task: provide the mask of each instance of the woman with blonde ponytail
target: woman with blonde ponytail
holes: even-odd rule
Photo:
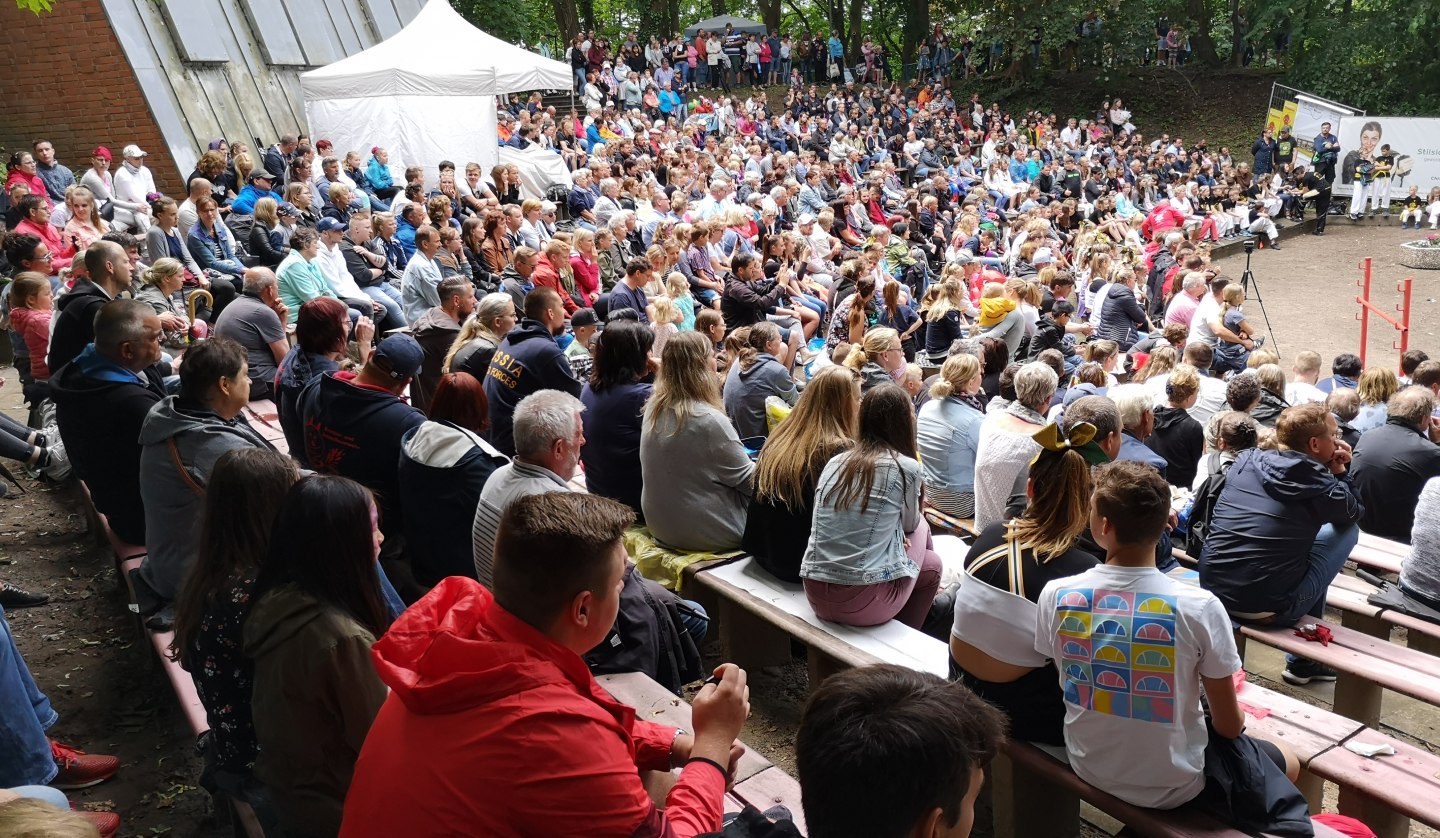
[[[899,332],[889,327],[875,327],[866,332],[862,340],[852,347],[844,362],[845,366],[859,371],[862,379],[862,391],[867,392],[879,384],[899,382],[905,372],[905,360]]]
[[[140,276],[142,287],[136,296],[137,300],[145,302],[151,306],[159,316],[172,315],[181,321],[179,328],[167,328],[163,331],[161,343],[170,348],[180,348],[187,344],[191,322],[187,314],[184,303],[180,301],[179,294],[184,282],[184,266],[175,258],[165,257],[159,259],[150,267],[144,270]]]
[[[948,515],[960,519],[971,519],[974,514],[974,468],[980,428],[984,415],[963,398],[980,390],[981,371],[978,359],[969,354],[958,354],[947,359],[930,391],[931,399],[921,407],[917,421],[917,440],[924,472],[927,504]]]

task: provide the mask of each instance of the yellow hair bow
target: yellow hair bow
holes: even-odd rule
[[[1059,423],[1049,423],[1031,436],[1045,451],[1060,452],[1070,448],[1079,449],[1091,442],[1095,438],[1097,431],[1096,427],[1089,423],[1082,422],[1071,425],[1063,435]]]

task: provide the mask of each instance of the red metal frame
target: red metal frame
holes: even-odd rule
[[[1385,311],[1371,301],[1372,257],[1367,257],[1358,264],[1363,277],[1356,284],[1362,288],[1362,293],[1354,298],[1361,308],[1356,314],[1356,319],[1360,321],[1360,348],[1359,355],[1363,367],[1366,362],[1369,332],[1369,315],[1373,313],[1399,332],[1398,342],[1392,340],[1392,348],[1398,349],[1401,356],[1408,350],[1408,343],[1412,290],[1412,278],[1408,277],[1397,283],[1397,290],[1401,295],[1401,303],[1394,309],[1401,314],[1398,319]]]

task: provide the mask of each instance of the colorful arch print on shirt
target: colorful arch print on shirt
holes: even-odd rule
[[[1173,724],[1175,720],[1175,597],[1163,595],[1084,588],[1067,588],[1059,590],[1056,605],[1065,701],[1087,710],[1152,723]]]

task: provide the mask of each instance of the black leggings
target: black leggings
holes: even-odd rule
[[[4,414],[0,414],[0,456],[28,464],[35,451],[35,446],[27,441],[34,430]]]

